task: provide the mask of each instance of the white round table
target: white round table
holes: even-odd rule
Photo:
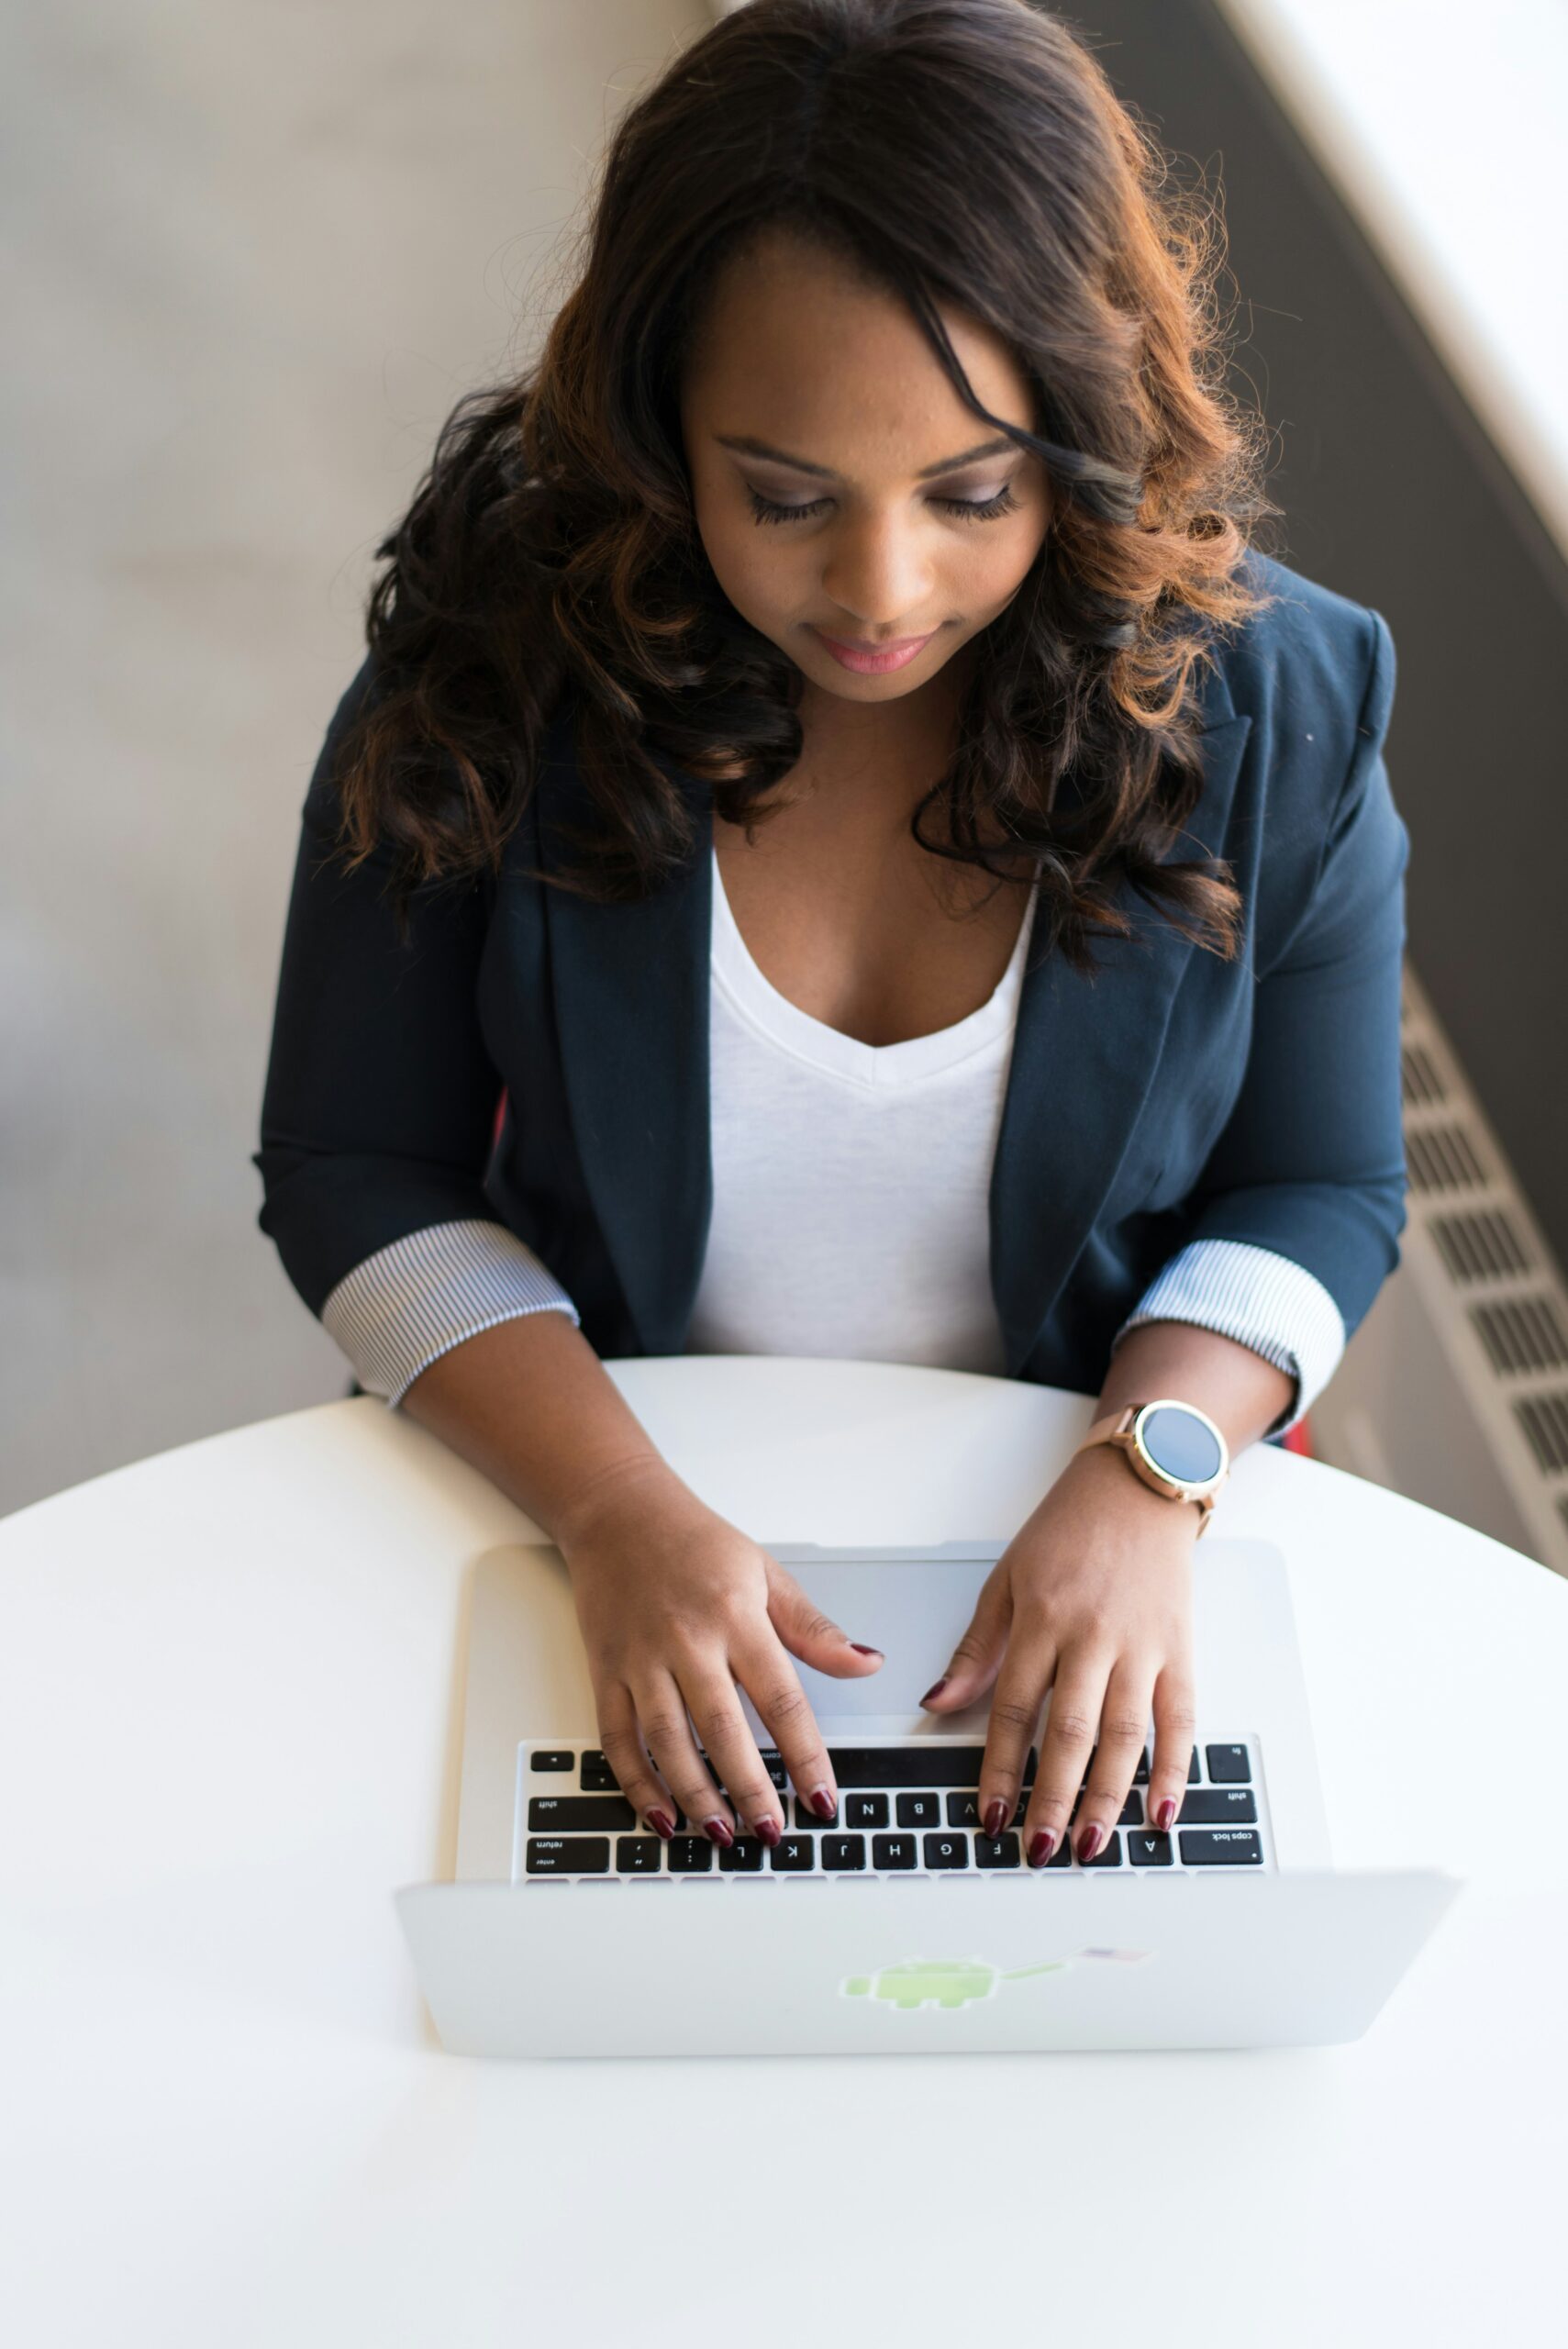
[[[755,2344],[1077,2341],[1158,2349],[1562,2342],[1568,2287],[1558,2247],[1568,2141],[1562,1957],[1568,1925],[1558,1736],[1568,1672],[1568,1589],[1544,1567],[1414,1503],[1271,1446],[1242,1454],[1220,1508],[1229,1531],[1270,1533],[1285,1546],[1338,1864],[1448,1866],[1468,1884],[1366,2037],[1344,2047],[1250,2052],[504,2064],[448,2057],[425,2018],[390,1891],[452,1873],[467,1567],[492,1542],[541,1536],[488,1482],[414,1422],[368,1397],[314,1408],[194,1444],[78,1486],[0,1522],[0,2330],[21,2349],[250,2349]],[[1090,1397],[962,1374],[841,1362],[684,1357],[609,1366],[658,1445],[703,1497],[764,1542],[1010,1537],[1093,1414]]]

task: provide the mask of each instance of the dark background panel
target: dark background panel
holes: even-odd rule
[[[1259,541],[1298,571],[1384,613],[1394,634],[1400,667],[1387,757],[1396,799],[1413,836],[1407,886],[1409,958],[1561,1262],[1568,1262],[1568,780],[1560,699],[1568,665],[1568,563],[1351,215],[1211,0],[1096,0],[1095,7],[1058,11],[1091,45],[1121,97],[1143,115],[1189,185],[1199,171],[1223,197],[1237,388],[1261,408],[1272,431],[1269,495],[1285,511]],[[1412,42],[1430,28],[1412,11]]]

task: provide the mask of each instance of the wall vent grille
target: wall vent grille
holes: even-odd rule
[[[1454,1283],[1498,1279],[1529,1272],[1531,1261],[1524,1243],[1509,1219],[1499,1211],[1461,1216],[1433,1218],[1429,1227]]]
[[[1402,1077],[1405,1106],[1433,1106],[1447,1100],[1439,1072],[1429,1051],[1423,1045],[1406,1043],[1402,1051]]]
[[[1407,958],[1402,970],[1402,1114],[1408,1183],[1400,1263],[1409,1296],[1425,1308],[1425,1335],[1407,1337],[1398,1372],[1418,1396],[1430,1392],[1430,1407],[1384,1417],[1377,1392],[1368,1389],[1361,1408],[1377,1440],[1391,1444],[1384,1480],[1420,1500],[1424,1490],[1451,1494],[1451,1457],[1479,1435],[1513,1516],[1529,1533],[1515,1542],[1565,1575],[1568,1568],[1568,1288]],[[1470,1424],[1465,1433],[1444,1422],[1437,1364],[1447,1365],[1449,1408],[1462,1408]],[[1353,1361],[1346,1365],[1346,1403],[1354,1380]],[[1423,1354],[1429,1340],[1434,1349],[1431,1375]]]
[[[1554,1303],[1548,1294],[1538,1294],[1473,1308],[1471,1316],[1495,1368],[1504,1375],[1568,1367],[1568,1341]]]
[[[1407,1129],[1406,1139],[1408,1171],[1412,1186],[1425,1193],[1485,1187],[1487,1178],[1474,1142],[1463,1124],[1453,1121],[1423,1129]]]
[[[1544,1473],[1568,1473],[1568,1389],[1523,1399],[1515,1404],[1515,1413]]]

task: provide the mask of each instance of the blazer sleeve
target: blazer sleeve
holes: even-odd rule
[[[578,1318],[567,1292],[492,1209],[484,1186],[503,1084],[484,1046],[475,991],[489,916],[484,882],[421,884],[410,900],[408,942],[400,944],[386,892],[392,852],[383,844],[350,874],[333,858],[340,806],[333,770],[346,727],[374,685],[369,655],[335,710],[306,792],[284,935],[255,1163],[265,1194],[258,1219],[304,1303],[328,1328],[367,1391],[395,1404],[415,1375],[447,1347],[515,1313],[556,1307]]]
[[[1296,1311],[1321,1291],[1336,1305],[1347,1343],[1400,1258],[1399,1241],[1407,1220],[1401,1069],[1401,983],[1406,935],[1405,883],[1410,837],[1392,798],[1384,751],[1396,686],[1396,653],[1383,616],[1369,610],[1368,658],[1352,754],[1322,841],[1315,883],[1292,929],[1256,972],[1252,1033],[1242,1089],[1188,1203],[1195,1209],[1183,1253],[1209,1241],[1243,1242],[1300,1266],[1317,1287],[1300,1286]],[[1293,1422],[1307,1390],[1319,1387],[1338,1352],[1327,1313],[1308,1313],[1313,1329]]]
[[[1263,1433],[1264,1442],[1281,1437],[1303,1419],[1337,1369],[1347,1341],[1340,1309],[1331,1295],[1302,1266],[1276,1252],[1229,1240],[1207,1239],[1189,1243],[1163,1266],[1111,1341],[1112,1355],[1127,1331],[1151,1321],[1173,1319],[1205,1327],[1247,1345],[1294,1379],[1293,1397]]]

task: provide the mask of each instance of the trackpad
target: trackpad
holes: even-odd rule
[[[939,1716],[920,1710],[919,1698],[949,1666],[954,1647],[969,1625],[990,1564],[975,1560],[831,1561],[788,1564],[786,1569],[849,1638],[883,1650],[886,1661],[876,1671],[845,1679],[815,1669],[787,1651],[819,1725],[834,1735],[840,1721],[869,1731],[874,1720],[880,1735],[972,1728],[988,1715],[990,1690],[973,1706]],[[747,1720],[761,1742],[773,1742],[772,1735],[746,1700]]]

